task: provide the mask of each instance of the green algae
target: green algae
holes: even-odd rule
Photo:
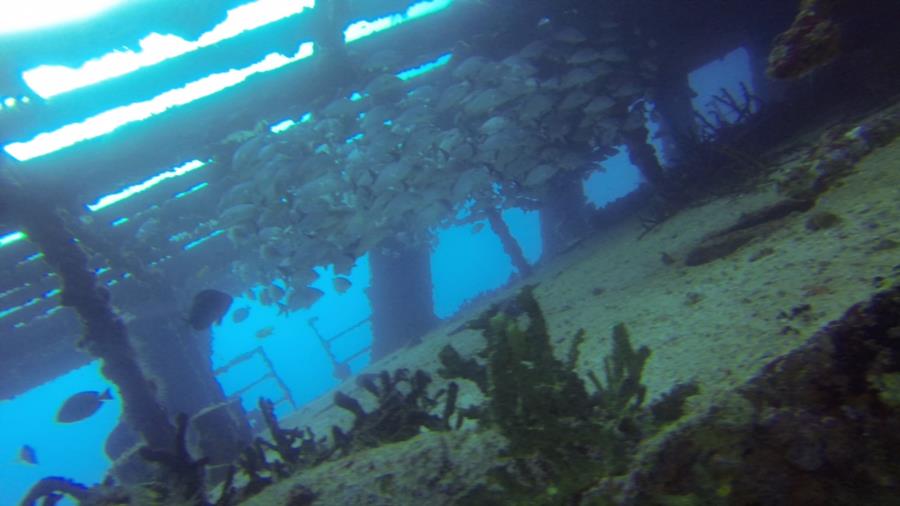
[[[589,373],[595,392],[589,393],[583,381],[573,369],[578,357],[578,345],[585,339],[583,330],[577,334],[565,363],[555,357],[543,313],[534,295],[534,286],[527,286],[513,299],[494,306],[469,324],[469,328],[480,330],[488,343],[481,355],[485,365],[479,365],[473,360],[464,360],[449,346],[439,354],[444,367],[438,372],[446,378],[459,377],[473,380],[489,399],[476,415],[483,426],[498,429],[509,441],[506,458],[490,474],[490,486],[480,487],[466,495],[458,504],[556,505],[571,504],[605,481],[624,474],[629,467],[637,444],[671,419],[672,412],[680,416],[684,398],[697,392],[695,388],[683,387],[664,397],[666,416],[656,416],[653,410],[644,407],[646,388],[641,382],[641,374],[651,351],[647,347],[632,348],[625,324],[617,325],[613,333],[613,350],[604,361],[604,381]],[[586,504],[604,504],[612,500],[598,495]]]

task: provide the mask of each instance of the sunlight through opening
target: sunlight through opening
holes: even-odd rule
[[[168,91],[149,100],[130,104],[112,109],[89,118],[79,123],[70,124],[53,131],[40,134],[30,141],[12,143],[5,146],[5,151],[20,161],[26,161],[70,146],[82,141],[91,139],[107,134],[124,125],[143,120],[162,113],[169,109],[185,105],[241,83],[254,74],[268,72],[311,56],[314,50],[311,42],[302,43],[297,53],[292,56],[285,56],[278,53],[271,53],[259,62],[244,68],[211,75],[187,84],[183,87]]]
[[[100,199],[95,203],[87,206],[90,211],[95,212],[128,198],[135,194],[142,192],[166,180],[186,174],[207,165],[199,160],[194,160],[157,175],[139,184],[131,186],[117,193],[105,196]]]
[[[225,21],[202,35],[195,41],[187,41],[176,35],[152,33],[141,39],[139,51],[127,50],[114,51],[87,62],[76,68],[60,65],[43,65],[23,72],[22,76],[27,85],[42,97],[47,98],[133,72],[237,36],[243,33],[300,13],[315,6],[315,0],[261,0],[229,10]]]
[[[1,237],[0,238],[0,247],[4,247],[19,241],[28,237],[22,232],[14,232]]]
[[[345,42],[348,43],[364,38],[373,34],[384,31],[404,23],[430,15],[441,11],[451,6],[454,0],[430,0],[417,3],[409,7],[406,12],[383,17],[372,21],[362,20],[352,24],[345,30],[344,34]]]
[[[5,0],[0,3],[0,35],[18,33],[61,25],[90,18],[112,9],[121,4],[121,0],[82,0],[78,1],[66,0]]]
[[[435,60],[416,67],[401,72],[397,74],[398,78],[404,81],[423,75],[442,67],[449,63],[453,57],[452,53],[448,53],[441,56]]]

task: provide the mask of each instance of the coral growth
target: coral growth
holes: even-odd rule
[[[442,431],[450,429],[450,420],[455,411],[458,386],[452,382],[432,396],[426,391],[432,379],[422,370],[411,374],[403,368],[391,374],[385,371],[377,375],[361,375],[357,382],[377,398],[378,407],[367,413],[356,400],[342,393],[336,394],[335,404],[354,413],[355,421],[349,432],[334,427],[334,445],[328,445],[324,438],[317,439],[311,430],[290,429],[281,427],[274,413],[274,404],[269,400],[260,398],[259,407],[272,441],[258,437],[244,450],[235,464],[228,467],[216,506],[227,506],[252,497],[270,485],[286,478],[301,470],[318,465],[333,455],[337,448],[345,454],[361,449],[409,439],[424,429]],[[133,486],[106,484],[88,488],[61,478],[48,478],[36,484],[23,503],[30,506],[43,497],[56,498],[61,493],[67,494],[87,505],[107,504],[209,506],[206,485],[207,458],[193,459],[188,451],[186,440],[189,419],[183,414],[176,417],[176,436],[173,442],[163,448],[142,447],[138,453],[146,460],[158,464],[160,471],[153,481]],[[288,503],[298,505],[311,504],[317,496],[316,492],[296,483]],[[245,475],[239,487],[234,484],[238,469]]]
[[[577,335],[566,363],[555,358],[542,311],[533,294],[534,286],[524,288],[514,299],[494,306],[470,324],[470,328],[481,329],[488,345],[482,354],[485,381],[480,385],[489,399],[477,415],[483,425],[496,428],[509,439],[509,461],[493,469],[493,486],[475,489],[464,500],[480,504],[521,504],[538,505],[573,504],[585,491],[600,486],[604,481],[625,473],[638,442],[681,414],[683,401],[697,390],[688,384],[675,389],[660,402],[647,409],[643,406],[645,388],[639,380],[650,351],[645,347],[633,350],[624,325],[617,325],[613,337],[613,351],[605,360],[605,381],[601,382],[593,373],[588,374],[596,390],[591,395],[573,368],[578,358],[577,347],[584,338],[583,331]],[[445,349],[441,354],[444,375],[478,380],[482,376],[471,362],[464,362],[455,352]]]
[[[725,140],[733,142],[739,135],[739,127],[746,124],[752,120],[754,115],[762,109],[764,104],[761,98],[751,92],[746,83],[742,82],[738,83],[742,94],[739,99],[727,89],[721,88],[719,92],[711,97],[706,106],[706,115],[695,112],[694,116],[699,124],[699,141],[704,142],[712,142],[716,140]]]
[[[407,369],[398,369],[392,375],[386,371],[377,374],[365,374],[357,377],[357,384],[375,396],[378,402],[377,408],[367,413],[357,400],[340,392],[335,393],[334,404],[354,414],[354,423],[348,434],[337,427],[333,428],[334,444],[346,453],[357,449],[373,447],[387,443],[401,441],[415,436],[424,428],[437,431],[450,429],[450,418],[455,410],[458,386],[451,382],[447,388],[439,391],[432,397],[428,395],[427,388],[432,379],[425,371],[418,370],[411,375]],[[441,397],[446,397],[441,415],[432,414],[433,410],[438,407]]]
[[[308,467],[324,460],[328,455],[328,451],[324,449],[324,442],[316,440],[315,436],[311,430],[287,429],[280,427],[274,412],[274,404],[268,399],[260,398],[259,407],[274,444],[262,440],[265,446],[277,452],[283,462],[293,469]]]
[[[666,181],[665,191],[660,194],[661,201],[654,202],[655,209],[651,208],[651,216],[642,217],[644,228],[651,228],[684,206],[697,199],[708,198],[710,194],[724,194],[740,191],[767,171],[764,154],[777,139],[773,138],[771,123],[778,121],[774,108],[752,92],[746,83],[740,82],[740,95],[723,88],[709,99],[704,113],[695,111],[690,126],[672,133],[676,150],[671,154],[669,162],[671,166],[665,171]]]
[[[275,477],[285,475],[286,471],[283,467],[274,462],[269,462],[266,456],[264,444],[262,438],[256,438],[253,443],[243,451],[238,460],[238,465],[247,478],[247,483],[240,492],[241,498],[246,498],[255,495],[270,485],[275,481]]]
[[[840,31],[832,17],[832,9],[837,0],[802,0],[798,13],[789,29],[776,37],[769,56],[767,72],[769,76],[779,79],[792,79],[801,77],[830,62],[838,56],[840,49]]]
[[[188,425],[188,417],[183,413],[176,416],[177,437],[176,435],[174,452],[145,446],[140,449],[140,455],[147,461],[158,463],[166,473],[164,482],[171,491],[180,500],[188,501],[199,506],[206,504],[205,489],[205,468],[209,459],[203,458],[194,461],[187,448],[186,436]]]
[[[900,425],[898,391],[900,368],[900,286],[878,294],[868,303],[851,307],[842,319],[825,326],[802,347],[770,364],[751,382],[734,395],[723,400],[702,419],[669,438],[634,483],[634,504],[836,504],[896,504],[900,472],[896,457],[900,449]]]
[[[267,486],[280,479],[286,478],[296,471],[319,464],[330,456],[332,451],[325,443],[324,439],[317,439],[311,429],[286,429],[281,427],[274,412],[274,402],[261,397],[259,407],[273,442],[258,437],[242,453],[237,464],[247,477],[247,483],[240,492],[242,499],[255,495]],[[271,450],[277,454],[278,458],[270,460],[265,450]]]
[[[828,129],[823,133],[808,154],[805,163],[786,174],[779,183],[782,192],[802,200],[810,200],[827,190],[836,182],[851,172],[857,162],[872,151],[893,141],[900,132],[900,105],[894,105],[860,121],[843,122]]]

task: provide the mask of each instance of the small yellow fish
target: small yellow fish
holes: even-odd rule
[[[284,297],[285,293],[284,289],[277,285],[272,285],[268,286],[267,292],[270,298],[274,303],[280,300]]]
[[[335,291],[342,294],[347,292],[352,286],[351,281],[344,277],[340,276],[336,276],[333,280],[333,287]]]
[[[274,327],[272,326],[268,326],[258,330],[255,335],[257,339],[263,339],[269,336],[271,336],[274,332]]]
[[[245,307],[235,310],[232,314],[232,321],[235,323],[240,323],[247,319],[250,313],[250,307]]]
[[[29,464],[34,465],[38,464],[38,460],[34,448],[28,445],[23,445],[20,450],[19,455],[19,459],[23,462]]]

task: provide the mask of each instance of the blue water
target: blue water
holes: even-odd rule
[[[100,374],[98,364],[92,363],[9,401],[0,402],[0,506],[16,504],[34,482],[45,476],[64,476],[86,484],[100,482],[110,462],[102,451],[106,436],[116,424],[122,410],[118,399],[106,402],[95,416],[78,423],[65,425],[55,423],[55,413],[63,401],[73,393],[84,390],[102,390],[110,386]],[[232,309],[251,306],[250,318],[236,325],[227,317],[222,325],[214,328],[213,365],[220,366],[239,354],[261,345],[274,363],[275,370],[284,379],[297,403],[301,405],[323,394],[336,385],[328,358],[306,322],[312,316],[318,316],[317,326],[323,335],[330,336],[369,316],[370,310],[365,293],[369,278],[368,262],[363,257],[349,276],[353,287],[344,294],[335,293],[331,285],[333,274],[325,268],[315,286],[327,293],[314,307],[287,317],[278,316],[276,307],[263,307],[253,301],[237,297]],[[514,271],[497,238],[486,225],[475,234],[472,225],[438,231],[438,243],[432,258],[435,312],[441,318],[449,317],[467,300],[505,284]],[[591,202],[599,207],[634,190],[641,182],[640,176],[627,160],[627,153],[623,150],[585,181],[585,192]],[[700,111],[711,96],[724,87],[739,95],[738,82],[750,82],[745,52],[739,51],[692,74],[691,85],[699,94],[694,103]],[[531,263],[540,258],[539,216],[535,213],[509,209],[503,215]],[[266,372],[261,360],[255,358],[220,378],[227,394],[252,382]],[[333,343],[337,358],[341,360],[368,346],[371,337],[367,325]],[[244,406],[254,408],[259,395],[278,399],[282,395],[273,381],[268,381],[243,396]],[[20,462],[17,457],[23,443],[36,448],[39,464],[35,466]],[[262,340],[254,336],[257,329],[272,325],[274,333]],[[355,372],[367,364],[365,355],[351,363]],[[279,406],[280,415],[290,408],[286,402]],[[305,357],[298,367],[297,356]]]
[[[103,451],[104,438],[115,426],[121,413],[121,404],[117,398],[105,403],[95,416],[76,424],[57,424],[55,419],[57,408],[73,393],[84,390],[101,390],[111,387],[99,373],[99,364],[94,362],[24,394],[12,400],[0,403],[0,425],[3,429],[0,448],[0,503],[4,506],[16,504],[33,483],[48,475],[68,476],[85,483],[94,483],[100,481],[109,463]],[[39,464],[35,466],[22,463],[17,459],[22,444],[28,444],[35,448]]]

